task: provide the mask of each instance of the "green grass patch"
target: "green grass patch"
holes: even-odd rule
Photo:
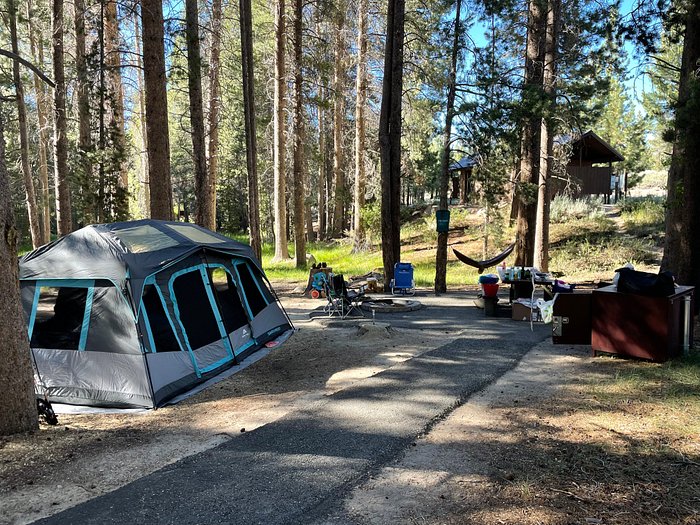
[[[353,253],[350,243],[328,242],[315,242],[307,244],[307,252],[313,255],[317,262],[324,262],[336,273],[342,273],[346,278],[356,275],[363,275],[371,271],[383,271],[383,264],[381,251],[377,249],[365,252]],[[435,270],[435,250],[416,250],[406,245],[402,250],[401,261],[410,262],[414,265],[414,278],[418,287],[430,287],[434,286]],[[279,280],[300,283],[306,282],[308,275],[308,269],[297,269],[293,260],[272,263],[275,248],[267,243],[263,248],[263,266],[270,280]],[[476,269],[467,266],[459,262],[449,262],[447,272],[447,286],[461,286],[477,283],[478,275]],[[290,253],[293,253],[293,246],[290,244]]]
[[[642,198],[628,198],[619,205],[621,213],[621,219],[623,220],[627,233],[640,237],[651,237],[659,241],[664,231],[665,212],[665,208],[663,199],[656,197],[644,197]]]
[[[382,266],[381,251],[373,251],[357,253],[352,253],[352,245],[348,242],[314,242],[307,244],[307,253],[312,254],[318,263],[324,262],[337,273],[342,273],[347,277],[354,275],[362,275]],[[269,278],[273,280],[282,280],[296,282],[306,282],[310,271],[306,268],[297,269],[293,260],[278,262],[271,262],[274,255],[274,246],[266,243],[263,247],[263,266]],[[293,246],[291,243],[289,247],[290,254],[293,254]]]

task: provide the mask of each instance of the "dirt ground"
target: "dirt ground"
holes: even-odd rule
[[[664,437],[647,435],[637,426],[630,426],[630,419],[644,420],[644,407],[631,407],[616,420],[591,418],[597,402],[589,396],[591,384],[614,375],[626,361],[590,357],[585,349],[542,344],[529,353],[517,368],[468,401],[417,441],[404,457],[355,489],[344,509],[358,523],[533,524],[700,524],[700,452],[698,443],[672,443],[665,454],[644,444]],[[398,363],[444,344],[446,334],[422,330],[394,330],[390,335],[374,331],[358,337],[356,328],[324,328],[319,322],[299,323],[299,331],[279,349],[237,374],[177,405],[136,414],[60,415],[58,427],[41,426],[39,433],[0,439],[0,524],[28,523],[114,489],[177,460],[212,447],[240,433],[251,430]],[[303,300],[285,298],[286,306],[303,307]]]

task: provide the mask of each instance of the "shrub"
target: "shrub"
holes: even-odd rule
[[[564,223],[571,220],[589,218],[594,219],[602,215],[601,203],[599,199],[589,197],[576,199],[566,195],[558,195],[551,200],[550,211],[550,222],[555,223]]]

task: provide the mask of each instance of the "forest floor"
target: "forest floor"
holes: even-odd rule
[[[414,443],[404,455],[355,487],[343,502],[341,515],[347,523],[468,524],[688,524],[700,522],[700,360],[694,359],[663,365],[590,356],[587,347],[554,346],[548,339],[531,350],[513,370],[465,402]],[[259,427],[445,343],[451,337],[442,330],[400,328],[389,336],[356,337],[355,327],[326,327],[319,321],[298,324],[302,328],[283,346],[239,373],[174,406],[139,413],[60,415],[58,427],[42,425],[39,432],[0,439],[0,524],[29,523],[115,489],[178,460],[213,447]],[[316,307],[319,303],[286,294],[282,302],[296,311]]]

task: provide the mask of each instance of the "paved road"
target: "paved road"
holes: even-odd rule
[[[527,323],[488,319],[469,309],[469,330],[450,343],[395,366],[279,420],[234,438],[218,447],[182,460],[110,493],[38,522],[44,524],[80,523],[85,524],[161,523],[166,524],[291,524],[321,522],[336,513],[344,498],[352,488],[401,454],[415,439],[467,398],[513,367],[528,350],[547,336],[548,327],[538,326],[532,333]],[[414,319],[431,325],[442,309],[435,307],[430,317]],[[441,328],[454,321],[445,311],[438,323]],[[466,322],[463,312],[459,319]]]

